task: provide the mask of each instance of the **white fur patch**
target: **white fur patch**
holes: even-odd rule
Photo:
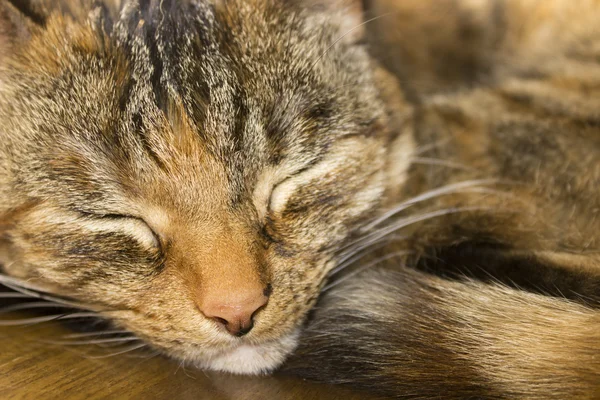
[[[296,348],[300,331],[298,329],[291,334],[279,340],[258,345],[243,344],[231,349],[213,356],[207,360],[199,362],[199,367],[210,370],[240,374],[256,375],[269,372],[280,366],[291,352]]]

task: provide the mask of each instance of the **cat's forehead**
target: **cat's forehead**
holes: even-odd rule
[[[365,51],[337,41],[338,33],[322,17],[297,15],[271,1],[230,1],[217,5],[206,2],[128,2],[114,16],[101,12],[91,13],[90,24],[71,24],[61,20],[53,22],[31,52],[38,54],[38,61],[54,67],[41,78],[33,71],[23,85],[39,85],[36,91],[41,96],[24,104],[22,112],[32,114],[30,131],[51,131],[57,143],[45,146],[53,149],[50,165],[55,176],[71,174],[70,184],[82,184],[81,190],[64,190],[60,192],[90,195],[84,201],[92,205],[95,198],[112,198],[115,204],[123,204],[133,193],[142,197],[157,197],[156,193],[139,194],[153,185],[173,195],[169,202],[188,201],[179,209],[190,209],[193,204],[206,206],[206,199],[221,199],[235,203],[252,197],[261,185],[264,192],[285,177],[318,162],[340,138],[371,133],[369,126],[381,113],[377,96],[371,84]]]
[[[366,78],[359,73],[362,54],[350,54],[344,57],[329,52],[331,44],[325,37],[333,32],[310,32],[305,20],[300,24],[288,10],[277,8],[274,3],[262,1],[250,7],[249,3],[236,3],[235,12],[228,6],[216,7],[203,3],[192,7],[184,18],[173,10],[152,22],[142,19],[149,12],[130,11],[115,27],[115,35],[127,52],[132,72],[132,98],[125,104],[127,116],[136,116],[146,123],[162,111],[169,120],[185,120],[192,137],[185,140],[198,140],[203,148],[222,163],[230,182],[238,193],[265,168],[299,169],[321,156],[337,137],[359,133],[366,121],[361,112],[371,118],[374,114],[367,105],[373,93],[361,89],[360,80]],[[181,130],[176,127],[173,136],[182,135]],[[142,103],[148,104],[147,109],[139,110]],[[356,106],[363,100],[365,109]],[[358,67],[348,67],[355,60]]]
[[[370,83],[368,79],[366,55],[360,51],[350,51],[341,43],[337,43],[336,30],[317,17],[300,17],[272,1],[230,1],[216,7],[207,3],[178,4],[171,2],[169,11],[161,12],[125,8],[113,32],[121,47],[127,52],[133,75],[136,94],[147,94],[149,100],[165,110],[169,101],[180,101],[192,121],[200,127],[199,132],[209,145],[254,145],[253,141],[238,143],[265,128],[269,135],[283,142],[308,126],[316,127],[322,121],[349,131],[352,122],[363,122],[352,113],[368,107]],[[132,99],[134,108],[140,103],[139,99]],[[306,134],[303,143],[309,142]]]

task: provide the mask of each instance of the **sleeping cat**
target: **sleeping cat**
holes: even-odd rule
[[[201,368],[253,375],[281,368],[291,373],[407,398],[598,398],[600,394],[599,232],[600,142],[600,2],[556,0],[454,0],[341,2],[330,0],[158,0],[36,2],[0,0],[0,260],[3,283],[76,307],[93,310],[165,354]]]

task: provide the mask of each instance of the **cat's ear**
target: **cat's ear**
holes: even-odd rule
[[[32,31],[42,22],[42,18],[34,9],[28,1],[16,1],[0,0],[0,65],[17,48],[25,43],[30,39]]]

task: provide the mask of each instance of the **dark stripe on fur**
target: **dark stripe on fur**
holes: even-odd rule
[[[324,296],[295,356],[287,366],[287,371],[313,379],[357,387],[397,398],[440,399],[484,398],[489,399],[521,398],[536,399],[592,399],[600,397],[600,312],[570,301],[523,292],[506,287],[469,281],[463,282],[449,281],[413,270],[400,268],[395,270],[372,270],[353,281]]]

